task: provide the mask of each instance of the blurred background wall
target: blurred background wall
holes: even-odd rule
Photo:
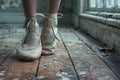
[[[22,12],[21,0],[0,0],[0,12]],[[73,0],[61,0],[61,4],[59,12],[66,13],[72,13],[72,10]],[[38,7],[37,11],[43,13],[47,12],[46,11],[47,5],[47,0],[38,0],[38,6],[36,7]]]

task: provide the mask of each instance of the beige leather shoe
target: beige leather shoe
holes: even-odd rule
[[[47,56],[48,55],[52,55],[54,53],[56,44],[56,40],[59,40],[57,35],[58,33],[57,27],[58,23],[58,19],[56,18],[59,18],[63,16],[64,15],[60,14],[54,13],[56,14],[48,14],[44,15],[46,16],[41,23],[42,25],[41,39],[42,47],[42,55]],[[56,17],[59,15],[60,15],[60,17]]]
[[[17,57],[21,60],[28,61],[32,61],[38,59],[40,57],[42,49],[40,37],[40,33],[39,24],[38,25],[36,17],[32,17],[30,18],[25,21],[25,25],[24,26],[26,29],[26,36],[25,37],[19,46],[17,47],[16,52]]]

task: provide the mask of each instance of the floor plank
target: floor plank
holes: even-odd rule
[[[15,55],[14,57],[15,53],[15,49],[18,43],[23,39],[25,32],[23,28],[19,27],[21,25],[17,24],[1,24],[0,27],[0,43],[1,41],[0,46],[0,53],[1,51],[0,55],[2,55],[5,57],[0,56],[0,60],[2,63],[0,66],[0,80],[34,80],[34,78],[36,73],[38,62],[38,60],[34,62],[22,62],[16,59]]]
[[[6,80],[15,80],[13,79],[22,80],[34,80],[35,74],[37,69],[38,61],[38,60],[34,62],[23,62],[19,61],[12,55],[8,57],[6,61],[1,65],[3,66],[0,66],[0,72],[4,75],[0,75],[0,79],[2,79],[2,78]]]
[[[75,33],[79,38],[81,40],[86,44],[88,45],[86,46],[89,46],[96,54],[97,52],[97,56],[98,54],[101,59],[102,57],[102,59],[106,64],[107,65],[108,65],[111,70],[120,78],[120,63],[119,65],[120,60],[120,56],[115,52],[113,52],[109,51],[111,52],[104,51],[106,52],[102,52],[101,53],[100,48],[102,48],[104,45],[105,44],[97,40],[89,35],[85,33],[83,33],[85,32],[81,30],[75,31],[77,30],[72,29],[73,33]]]
[[[68,55],[64,49],[65,49],[62,43],[60,42],[58,42],[58,46],[56,51],[54,55],[50,56],[45,56],[41,57],[39,68],[38,76],[37,79],[40,80],[78,80],[77,77],[77,76],[72,65],[71,60],[70,60]],[[62,47],[59,47],[60,46]]]
[[[119,80],[114,74],[106,65],[103,61],[88,48],[85,44],[81,41],[78,42],[78,41],[74,40],[74,41],[77,41],[75,42],[69,41],[68,42],[65,40],[64,39],[66,38],[70,40],[73,40],[73,39],[73,38],[69,37],[65,36],[70,33],[72,32],[68,30],[66,33],[66,31],[62,31],[60,32],[62,36],[63,42],[64,40],[65,46],[66,46],[73,61],[76,69],[79,76],[79,79],[82,80],[102,80],[100,79],[105,80]],[[75,40],[77,38],[74,38]]]
[[[21,27],[18,27],[22,24],[0,24],[0,63],[1,65],[4,61],[6,59],[16,46],[17,43],[20,42],[21,38],[22,39],[25,32],[24,31]]]

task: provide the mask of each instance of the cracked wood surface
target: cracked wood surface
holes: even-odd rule
[[[71,58],[73,62],[78,75],[80,80],[119,80],[119,79],[109,68],[101,59],[98,55],[97,55],[87,46],[81,41],[80,42],[79,38],[76,38],[75,33],[74,36],[70,37],[72,36],[67,34],[72,33],[73,33],[72,30],[68,29],[63,29],[65,30],[61,30],[61,33],[60,31],[63,40]],[[73,37],[75,36],[75,38]]]

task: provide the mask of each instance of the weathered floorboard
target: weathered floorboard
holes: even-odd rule
[[[1,51],[0,49],[1,52],[0,55],[4,55],[2,56],[0,56],[0,60],[2,63],[0,66],[0,80],[33,80],[34,76],[35,76],[38,63],[38,60],[34,62],[24,62],[18,61],[14,55],[15,53],[15,48],[19,42],[23,39],[25,33],[23,29],[20,27],[19,26],[21,25],[17,24],[1,24],[0,27],[1,28],[0,31],[1,31],[0,34],[0,43],[1,41],[0,45],[1,49],[0,47]]]
[[[104,44],[97,40],[87,34],[86,34],[81,30],[77,31],[73,29],[72,30],[79,38],[81,40],[86,44],[98,55],[99,55],[100,58],[104,61],[106,65],[108,65],[111,70],[120,78],[120,66],[119,61],[120,63],[120,58],[118,57],[120,57],[117,53],[113,51],[112,53],[111,51],[109,52],[110,51],[101,52],[100,49],[101,48],[105,45]]]
[[[2,75],[0,75],[0,79],[11,80],[17,79],[20,80],[33,80],[35,76],[36,71],[38,63],[38,60],[33,62],[23,62],[19,61],[12,55],[8,57],[6,61],[1,65],[3,66],[0,66],[0,71]]]
[[[40,80],[78,80],[72,64],[70,59],[69,58],[68,54],[67,54],[63,45],[61,42],[58,42],[58,46],[54,55],[50,56],[45,56],[41,57],[39,68],[38,75],[37,79]]]
[[[71,57],[75,66],[77,72],[79,76],[79,79],[82,80],[102,80],[100,79],[105,80],[119,80],[113,72],[106,66],[104,62],[102,62],[102,60],[89,49],[88,46],[87,46],[81,41],[78,42],[78,40],[77,42],[76,39],[77,38],[72,38],[67,36],[67,34],[69,34],[72,32],[68,30],[69,31],[64,31],[60,30],[62,31],[60,32],[62,36],[63,42],[64,40],[65,46],[66,46]],[[69,39],[70,40],[72,41],[66,41],[65,38]],[[74,42],[73,43],[73,39],[75,39],[76,42]],[[68,36],[72,36],[72,37],[74,36],[70,35]]]
[[[19,24],[0,24],[0,63],[1,65],[4,61],[10,54],[16,46],[17,43],[20,42],[20,41],[23,37],[24,33],[25,33],[23,29],[18,26],[22,26]]]

